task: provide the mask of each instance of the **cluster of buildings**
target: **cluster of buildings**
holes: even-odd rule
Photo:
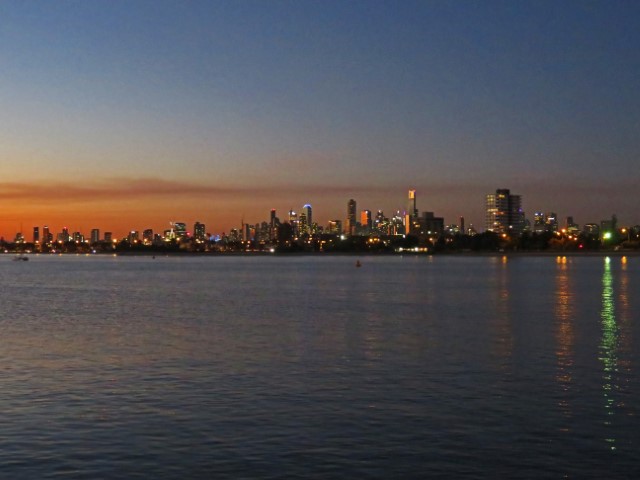
[[[416,190],[410,190],[407,210],[398,210],[391,216],[386,216],[382,210],[378,210],[374,215],[371,210],[365,209],[358,212],[356,199],[349,199],[347,206],[347,213],[345,221],[338,219],[330,220],[326,226],[322,226],[313,221],[313,213],[311,204],[305,204],[299,214],[292,210],[288,212],[285,220],[281,220],[276,214],[276,210],[271,210],[270,220],[252,224],[243,223],[241,230],[232,230],[229,237],[235,240],[266,242],[275,242],[284,236],[296,239],[316,235],[366,236],[373,235],[390,236],[427,233],[434,234],[444,232],[444,219],[440,217],[435,217],[433,212],[425,212],[420,216],[416,204]]]
[[[430,211],[419,212],[417,205],[416,190],[408,190],[406,207],[388,216],[380,209],[374,213],[368,209],[358,210],[356,199],[347,201],[346,218],[330,220],[326,226],[322,226],[314,221],[312,205],[306,203],[299,212],[288,211],[285,219],[281,220],[273,208],[268,220],[251,224],[243,222],[240,229],[232,229],[228,234],[212,235],[206,232],[205,224],[196,221],[190,232],[184,222],[171,222],[169,228],[160,233],[147,229],[143,231],[130,231],[125,238],[115,239],[110,231],[101,236],[100,229],[92,229],[88,239],[80,232],[70,232],[66,227],[54,235],[47,226],[33,228],[32,248],[41,251],[54,251],[70,244],[90,246],[94,248],[108,249],[120,244],[132,246],[157,246],[177,245],[196,250],[208,250],[213,244],[221,246],[239,244],[266,247],[310,244],[323,238],[322,243],[331,242],[331,238],[364,237],[379,239],[410,236],[426,247],[433,245],[444,238],[449,239],[462,235],[472,237],[478,234],[473,225],[465,225],[464,217],[460,217],[458,223],[446,225],[443,218]],[[618,228],[616,217],[596,223],[587,223],[580,228],[569,216],[563,224],[558,219],[557,214],[552,212],[535,212],[532,222],[526,218],[522,205],[522,196],[511,193],[509,189],[498,189],[493,193],[487,194],[485,208],[485,231],[510,240],[521,238],[526,235],[550,235],[577,241],[582,238],[605,240],[613,237],[637,240],[640,235],[640,226]],[[18,245],[28,243],[22,233],[17,233],[13,243]]]
[[[610,240],[616,237],[623,240],[637,239],[640,234],[640,226],[620,227],[615,214],[610,219],[602,220],[598,223],[587,223],[580,227],[574,220],[572,216],[567,216],[562,223],[555,212],[534,212],[533,223],[526,218],[522,206],[522,199],[520,195],[514,195],[507,189],[498,189],[495,193],[487,194],[486,203],[485,231],[492,232],[505,236],[518,238],[524,234],[533,234],[537,235],[550,234],[571,240],[590,239],[605,241]]]

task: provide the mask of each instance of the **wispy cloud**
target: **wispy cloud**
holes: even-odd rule
[[[231,197],[239,195],[246,195],[270,197],[281,195],[349,195],[355,193],[380,193],[390,191],[388,187],[322,185],[266,186],[246,185],[224,186],[177,180],[170,180],[155,178],[114,178],[88,181],[81,183],[49,182],[0,182],[0,201],[18,201],[32,203],[80,202],[93,202],[137,200],[146,198],[167,196],[191,198],[196,197]]]

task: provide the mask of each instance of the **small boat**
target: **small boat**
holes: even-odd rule
[[[361,267],[362,265],[360,261],[358,260],[357,259],[355,266],[357,267]]]
[[[12,258],[13,261],[28,261],[29,259],[28,257],[23,255],[24,254],[21,254]]]

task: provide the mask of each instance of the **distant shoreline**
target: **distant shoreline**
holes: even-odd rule
[[[0,252],[6,256],[25,255],[32,256],[108,256],[131,257],[188,257],[192,256],[203,257],[228,257],[241,256],[245,257],[258,256],[296,257],[307,256],[346,257],[419,256],[442,257],[579,257],[605,257],[609,256],[620,257],[627,256],[640,257],[640,250],[628,250],[606,251],[601,250],[597,251],[516,251],[494,252],[413,252],[409,251],[403,252],[270,252],[266,251],[246,252],[132,252],[128,251],[118,252],[97,252],[93,253],[63,252],[50,253],[34,252],[25,253],[15,252]]]

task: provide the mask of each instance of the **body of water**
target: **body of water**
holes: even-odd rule
[[[125,479],[133,478],[638,478],[640,474],[639,369],[640,329],[640,257],[363,257],[361,268],[355,268],[356,256],[252,257],[178,257],[32,256],[30,262],[15,262],[0,256],[0,474],[5,478]]]

